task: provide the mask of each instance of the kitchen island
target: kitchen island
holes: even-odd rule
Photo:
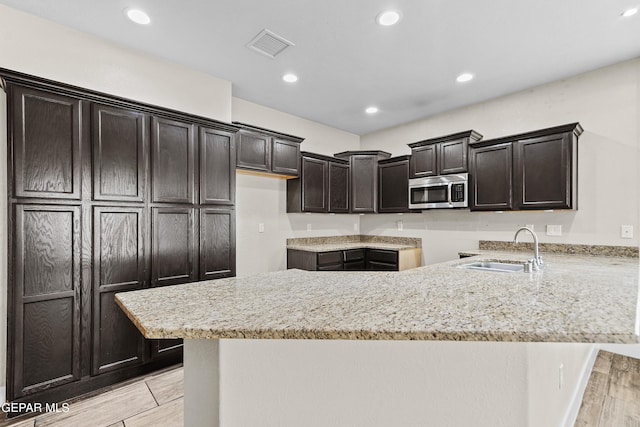
[[[467,270],[459,267],[474,260],[525,261],[529,253],[485,252],[479,256],[398,272],[311,272],[292,270],[116,294],[116,300],[146,338],[185,338],[185,425],[219,425],[219,380],[219,339],[361,340],[407,340],[586,343],[638,343],[638,259],[634,258],[552,255],[545,256],[545,270],[529,273],[503,273]],[[509,347],[501,347],[500,352],[509,351]]]

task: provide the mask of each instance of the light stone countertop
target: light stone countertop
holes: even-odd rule
[[[379,242],[343,242],[341,243],[307,244],[291,244],[287,245],[287,249],[291,249],[312,252],[323,252],[344,250],[353,249],[367,248],[389,250],[394,250],[398,251],[408,249],[416,249],[416,247],[411,245]]]
[[[479,256],[397,272],[315,272],[292,270],[143,290],[116,294],[116,301],[147,338],[236,338],[406,340],[434,340],[638,343],[638,258],[625,258],[543,254],[546,264],[544,271],[529,273],[505,273],[468,270],[456,266],[479,260],[523,261],[531,257],[529,253],[483,251]]]

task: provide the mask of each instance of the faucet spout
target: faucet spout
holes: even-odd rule
[[[539,254],[539,247],[538,240],[537,236],[534,231],[527,227],[521,227],[515,233],[513,242],[516,244],[518,239],[518,235],[523,231],[527,231],[532,235],[534,242],[534,257],[532,260],[534,270],[538,270],[542,267],[543,261]]]

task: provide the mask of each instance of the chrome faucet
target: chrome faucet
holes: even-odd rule
[[[543,261],[539,254],[538,238],[534,231],[527,227],[522,227],[517,230],[515,234],[513,243],[516,244],[518,236],[521,231],[528,231],[532,235],[534,242],[534,258],[530,261],[532,266],[532,270],[536,271],[542,269],[543,265]]]

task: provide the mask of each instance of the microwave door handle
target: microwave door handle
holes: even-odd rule
[[[452,183],[448,183],[447,186],[448,201],[449,205],[452,205],[452,190],[451,192]]]

